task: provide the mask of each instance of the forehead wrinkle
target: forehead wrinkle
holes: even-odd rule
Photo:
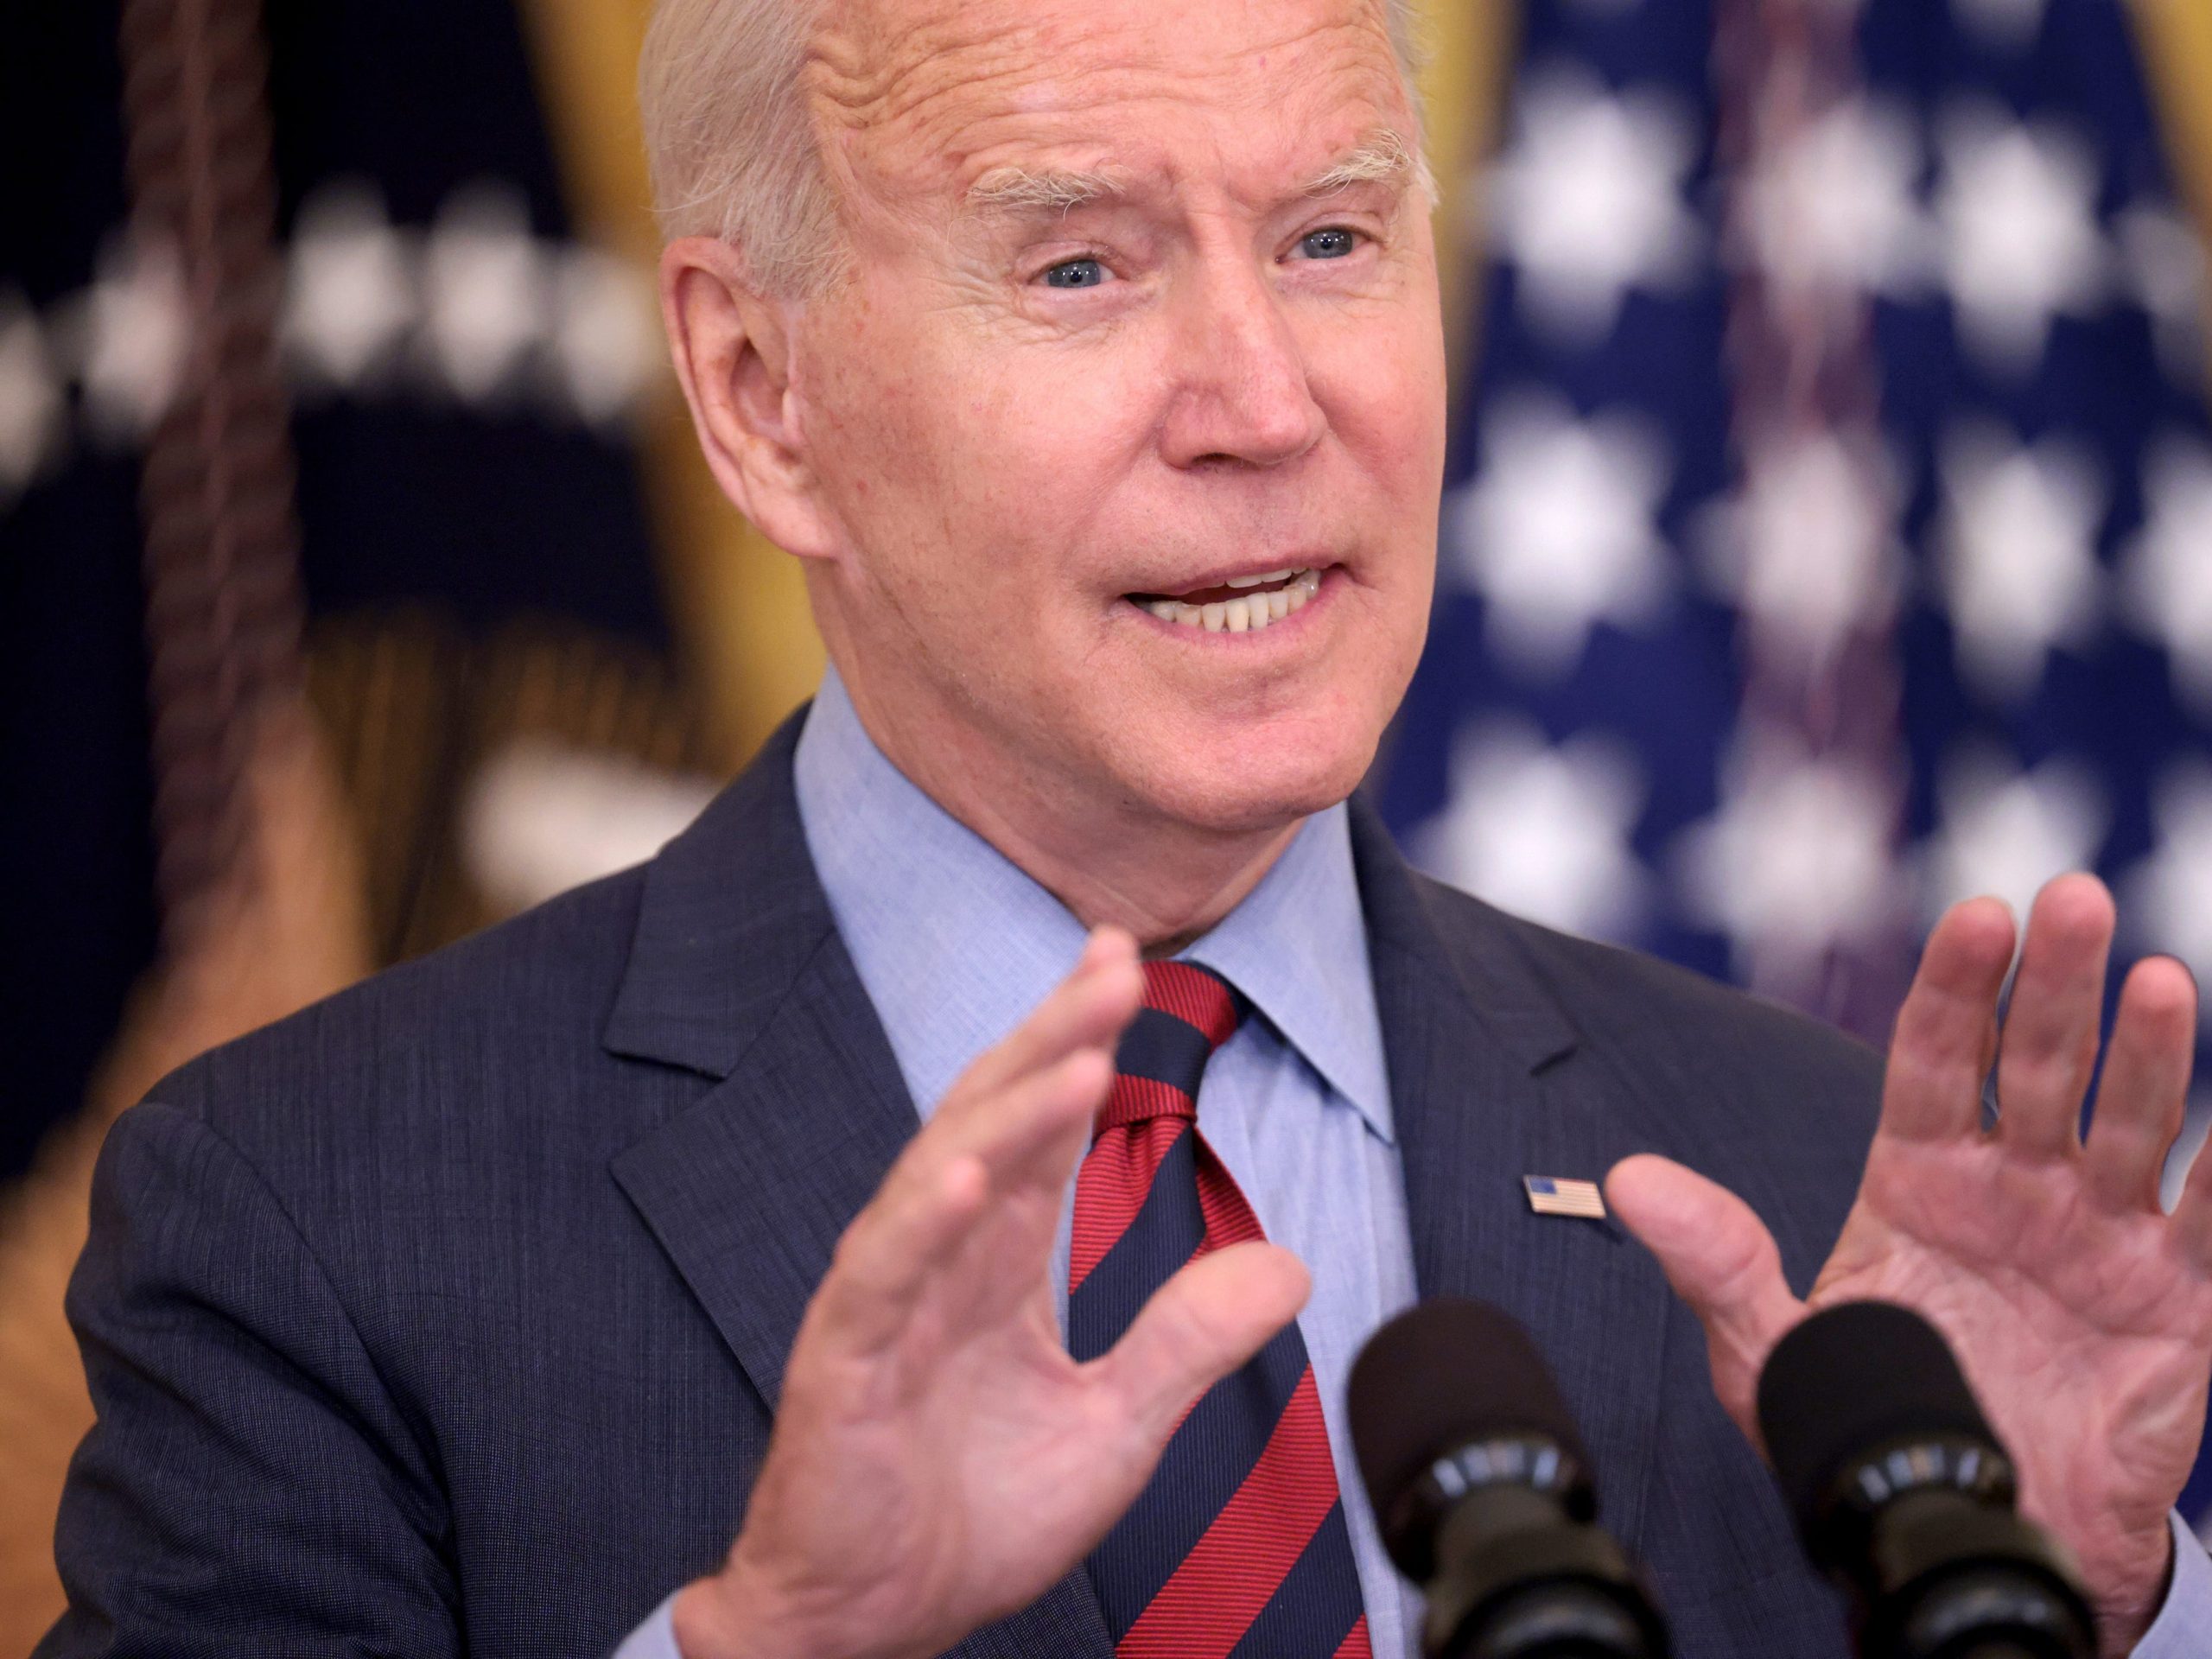
[[[1029,13],[993,19],[984,7],[953,1],[933,16],[904,27],[855,30],[825,26],[810,42],[805,79],[818,122],[845,141],[829,147],[855,162],[865,156],[883,169],[940,183],[990,149],[1061,148],[1050,130],[1064,122],[1073,127],[1090,111],[1157,101],[1188,106],[1199,86],[1225,83],[1231,93],[1219,106],[1231,110],[1276,105],[1283,87],[1279,77],[1252,75],[1251,62],[1259,56],[1294,48],[1299,58],[1322,58],[1321,78],[1341,97],[1345,79],[1372,80],[1370,107],[1392,111],[1404,92],[1381,6],[1363,6],[1356,17],[1300,26],[1195,70],[1158,46],[1154,32],[1104,22],[1078,33]],[[1009,123],[1033,130],[1033,143],[992,143]],[[860,0],[849,11],[868,11],[875,0]],[[1065,130],[1063,142],[1078,140],[1078,131]],[[1084,197],[1100,194],[1085,181]],[[1022,166],[1017,152],[1005,165]]]

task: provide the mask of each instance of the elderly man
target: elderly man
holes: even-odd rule
[[[1990,900],[1954,911],[1932,938],[1889,1058],[1643,960],[1543,932],[1410,874],[1352,794],[1409,677],[1427,620],[1445,423],[1437,286],[1402,16],[1378,0],[664,0],[645,74],[671,340],[703,447],[731,499],[804,565],[836,673],[806,716],[660,858],[212,1055],[168,1080],[111,1138],[73,1305],[100,1414],[67,1496],[57,1545],[73,1604],[44,1653],[897,1655],[1406,1655],[1418,1609],[1384,1559],[1346,1451],[1342,1386],[1364,1332],[1422,1293],[1484,1295],[1534,1327],[1588,1433],[1614,1525],[1649,1564],[1686,1656],[1836,1655],[1845,1640],[1739,1428],[1761,1357],[1810,1302],[1878,1295],[1921,1306],[1948,1332],[2023,1466],[2025,1503],[2079,1557],[2110,1654],[2199,1655],[2212,1643],[2212,1569],[2169,1517],[2202,1423],[2212,1351],[2212,1161],[2167,1217],[2156,1179],[2178,1124],[2196,1016],[2189,974],[2154,960],[2125,985],[2086,1144],[2076,1128],[2094,1061],[2112,908],[2086,877],[2054,883],[2030,918],[1997,1067],[1997,1126],[1981,1112],[2014,928]],[[1528,1214],[1517,1178],[1605,1173],[1631,1230]]]

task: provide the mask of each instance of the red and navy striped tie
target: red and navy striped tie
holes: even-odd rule
[[[1182,1420],[1151,1482],[1087,1563],[1122,1659],[1370,1659],[1370,1645],[1352,1552],[1310,1360],[1294,1320],[1245,1366],[1207,1391]],[[1151,1294],[1186,1262],[1208,1251],[1263,1236],[1249,1203],[1196,1129],[1196,1098],[1204,1066],[1239,1022],[1239,1000],[1221,978],[1186,963],[1148,962],[1143,1006],[1116,1052],[1116,1075],[1077,1183],[1070,1269],[1069,1341],[1073,1357],[1086,1362],[1110,1350]]]

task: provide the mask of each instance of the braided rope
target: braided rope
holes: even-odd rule
[[[207,899],[242,875],[250,830],[244,777],[257,712],[270,698],[299,694],[302,610],[289,410],[276,345],[283,271],[274,243],[275,198],[264,48],[257,0],[124,0],[121,35],[132,234],[140,252],[173,258],[181,279],[188,345],[175,397],[153,431],[144,458],[141,486],[160,898],[166,943],[174,952],[191,941]]]

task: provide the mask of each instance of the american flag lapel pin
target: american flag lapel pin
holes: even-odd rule
[[[1522,1178],[1530,1209],[1534,1213],[1594,1219],[1605,1219],[1607,1214],[1599,1185],[1592,1181],[1528,1175]]]

